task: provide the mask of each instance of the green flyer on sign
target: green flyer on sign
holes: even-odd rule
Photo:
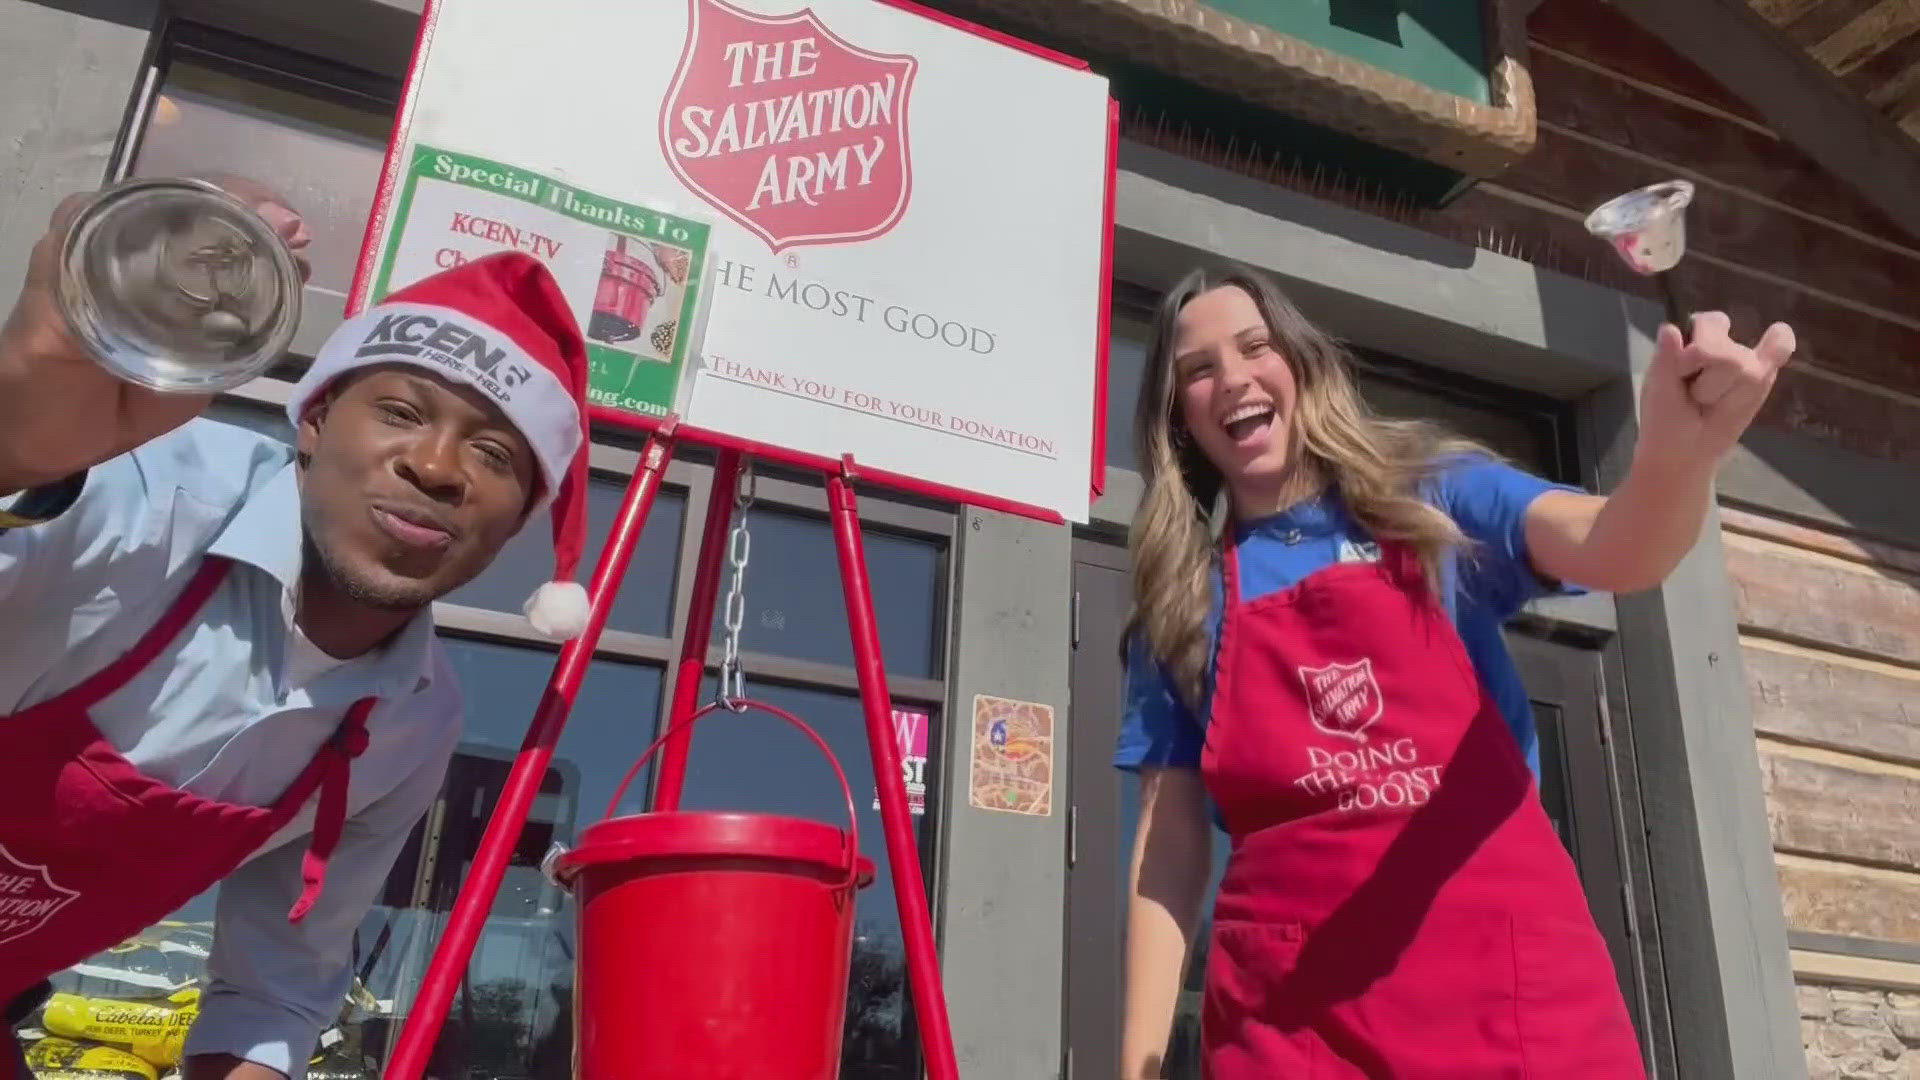
[[[704,271],[708,260],[709,226],[704,222],[584,190],[521,167],[425,145],[416,145],[396,206],[394,224],[373,286],[373,301],[426,276],[502,250],[517,250],[540,259],[551,269],[586,335],[591,368],[589,398],[593,403],[651,417],[684,411],[705,320]]]

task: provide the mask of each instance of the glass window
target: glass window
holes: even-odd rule
[[[586,676],[553,759],[555,768],[576,774],[581,826],[603,815],[621,777],[656,736],[663,672],[659,665],[596,659]],[[549,650],[452,637],[442,638],[468,706],[463,747],[490,747],[511,757],[519,749],[557,657]],[[644,808],[643,774],[620,803],[618,813],[637,812]]]
[[[1109,342],[1105,461],[1109,467],[1137,471],[1140,467],[1134,443],[1135,413],[1145,371],[1148,336],[1148,326],[1116,316]]]
[[[686,497],[677,490],[662,488],[656,499],[609,617],[607,628],[666,637],[670,630]],[[543,514],[513,538],[481,576],[446,597],[446,602],[518,613],[534,589],[550,578],[553,566],[551,535]],[[585,586],[604,546],[625,491],[624,481],[596,479],[589,484],[587,536],[578,579]]]
[[[621,778],[654,737],[663,682],[659,666],[596,661],[585,681],[434,1053],[434,1075],[566,1080],[571,1076],[574,915],[569,897],[540,874],[539,863],[553,841],[571,842],[583,827],[602,816]],[[467,729],[439,800],[420,831],[434,843],[411,845],[394,867],[387,894],[362,926],[357,955],[370,997],[395,1004],[352,1039],[366,1060],[339,1063],[377,1077],[437,943],[555,660],[550,651],[447,638],[447,649],[468,703]],[[616,809],[619,814],[643,810],[647,776],[642,772]]]
[[[824,518],[757,505],[750,511],[751,547],[745,586],[746,606],[742,631],[743,650],[850,667],[854,662],[832,528]],[[938,678],[942,663],[944,550],[940,543],[890,534],[870,527],[863,529],[866,557],[885,664],[889,673],[920,678]],[[716,618],[711,638],[718,645],[724,631],[723,620]],[[723,577],[723,590],[731,578]]]
[[[1565,725],[1564,711],[1558,703],[1533,700],[1531,704],[1537,733],[1540,764],[1539,775],[1539,791],[1541,800],[1558,837],[1575,854],[1571,803],[1568,790],[1568,777],[1571,770],[1562,735]]]
[[[1559,473],[1553,428],[1537,411],[1503,409],[1483,403],[1452,399],[1433,391],[1363,371],[1358,379],[1363,398],[1380,414],[1394,418],[1425,419],[1444,424],[1453,432],[1478,442],[1520,466],[1557,480]]]
[[[304,217],[314,238],[307,254],[313,266],[312,287],[344,296],[351,283],[392,125],[390,111],[349,105],[239,77],[193,63],[177,61],[169,66],[131,168],[137,176],[174,176],[229,172],[258,180],[281,192]]]
[[[873,775],[861,704],[857,695],[750,683],[748,693],[792,712],[818,732],[838,758],[854,794],[861,850],[876,866],[876,880],[858,895],[852,975],[847,1011],[841,1080],[906,1080],[917,1075],[918,1052],[905,973],[905,955],[879,812],[875,807]],[[687,810],[739,810],[784,814],[844,826],[845,808],[833,771],[806,737],[769,713],[750,712],[743,716],[718,716],[695,731],[682,803]],[[940,797],[933,766],[929,765],[927,803],[936,806]],[[937,716],[929,726],[928,747],[941,745]],[[925,851],[926,818],[913,819]]]

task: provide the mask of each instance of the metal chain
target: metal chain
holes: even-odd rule
[[[729,539],[729,558],[731,577],[723,618],[726,633],[718,689],[719,701],[728,709],[738,713],[745,710],[744,674],[740,663],[739,646],[745,611],[744,580],[750,559],[750,537],[747,520],[755,498],[755,481],[751,460],[742,461],[735,497],[734,519]]]

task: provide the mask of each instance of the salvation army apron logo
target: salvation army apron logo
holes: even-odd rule
[[[63,888],[53,881],[44,865],[29,864],[15,858],[4,846],[0,844],[0,945],[37,931],[60,910],[81,894],[76,891]]]
[[[1378,720],[1383,710],[1383,698],[1368,659],[1346,664],[1335,663],[1316,668],[1303,666],[1298,669],[1305,693],[1310,718],[1314,726],[1326,734],[1350,738],[1358,742],[1366,742],[1365,730]]]
[[[859,241],[885,234],[903,217],[912,188],[906,121],[916,59],[861,49],[830,30],[810,8],[778,17],[753,14],[719,0],[690,0],[687,42],[660,116],[662,152],[677,177],[705,201],[764,240],[774,252],[801,245]]]

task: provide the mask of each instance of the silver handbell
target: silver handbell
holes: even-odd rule
[[[1606,242],[1634,273],[1653,278],[1660,289],[1668,317],[1676,326],[1685,327],[1684,312],[1667,272],[1677,266],[1686,253],[1686,210],[1694,196],[1694,187],[1689,181],[1676,179],[1644,187],[1616,197],[1592,211],[1585,220],[1585,226],[1592,235]]]
[[[103,367],[122,379],[160,392],[210,394],[230,389],[265,373],[289,347],[300,319],[303,284],[294,254],[274,228],[240,200],[211,183],[194,179],[139,179],[118,184],[101,193],[81,212],[62,243],[55,298],[71,331]]]

